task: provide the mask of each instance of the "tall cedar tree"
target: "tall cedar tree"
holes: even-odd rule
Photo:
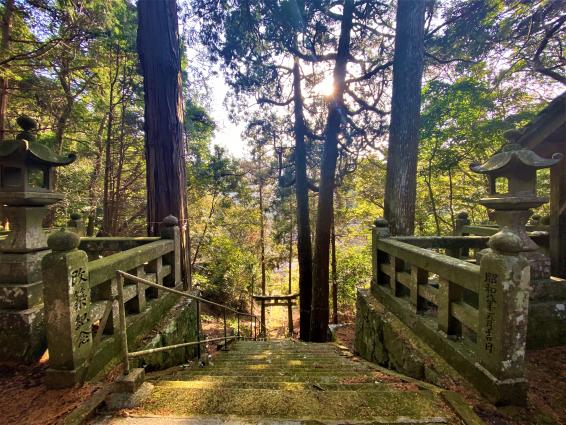
[[[393,77],[392,107],[387,162],[387,172],[384,205],[384,214],[394,235],[410,235],[414,233],[416,186],[421,95],[421,83],[423,68],[425,0],[399,0],[397,9]]]
[[[293,69],[293,89],[294,128],[295,148],[294,152],[295,160],[295,184],[297,227],[297,252],[299,267],[300,320],[300,338],[304,341],[310,341],[310,328],[312,293],[312,251],[308,192],[309,186],[307,171],[307,148],[305,138],[306,129],[303,108],[303,101],[301,89],[301,75],[299,60],[295,57]]]
[[[1,34],[2,36],[0,46],[3,51],[7,51],[9,47],[10,43],[13,10],[14,8],[14,0],[6,0],[4,7],[4,11],[1,23]],[[0,141],[5,140],[5,130],[6,112],[8,104],[9,86],[8,77],[0,75]]]
[[[352,25],[354,6],[354,0],[345,0],[343,9],[337,54],[334,71],[334,96],[329,106],[329,110],[326,124],[324,146],[321,165],[321,170],[314,252],[313,271],[313,287],[310,334],[310,341],[325,342],[327,338],[327,331],[329,319],[329,264],[330,236],[333,217],[333,201],[336,167],[338,155],[338,141],[341,125],[345,118],[344,99],[346,69],[350,54],[350,36]]]
[[[190,283],[189,236],[187,222],[185,147],[183,140],[183,110],[181,69],[177,11],[176,0],[139,0],[137,5],[138,13],[138,51],[144,79],[145,123],[145,149],[146,161],[148,234],[153,235],[159,234],[159,224],[167,216],[171,214],[179,219],[181,231],[181,244],[183,276],[185,284]]]

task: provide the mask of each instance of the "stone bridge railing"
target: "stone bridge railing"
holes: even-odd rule
[[[523,375],[529,296],[529,262],[521,255],[519,241],[513,234],[504,232],[490,238],[484,237],[390,237],[386,221],[377,219],[373,232],[373,276],[370,293],[389,311],[397,316],[431,347],[490,399],[500,403],[516,402],[526,398],[526,382]],[[481,259],[480,265],[458,258],[462,251],[477,251]],[[491,249],[483,251],[489,243]]]
[[[182,289],[180,266],[180,247],[179,230],[176,217],[169,217],[164,220],[161,237],[153,238],[80,238],[73,233],[62,231],[53,232],[47,243],[52,252],[43,258],[42,270],[44,285],[44,301],[48,346],[50,358],[47,383],[52,387],[68,387],[80,381],[86,374],[94,376],[119,357],[119,308],[116,301],[117,289],[116,271],[120,270],[164,286]],[[179,299],[173,294],[165,294],[160,290],[133,283],[124,286],[124,303],[128,316],[128,340],[132,343],[161,319],[163,314]],[[104,323],[104,312],[111,307],[104,328],[105,335],[94,355],[88,372],[82,369],[91,350],[93,342],[93,331]]]

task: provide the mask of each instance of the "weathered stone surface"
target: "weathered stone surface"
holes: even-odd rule
[[[482,284],[480,285],[479,296],[478,354],[479,362],[500,380],[511,379],[523,379],[523,370],[526,347],[525,345],[527,329],[530,275],[529,261],[522,255],[511,255],[494,249],[500,245],[492,244],[495,248],[482,257],[481,264]],[[517,240],[517,249],[521,249],[518,238],[509,232],[509,240],[513,235]]]
[[[0,361],[14,361],[30,363],[36,360],[42,355],[46,348],[46,341],[45,330],[43,324],[43,305],[38,305],[29,309],[23,310],[0,310]]]
[[[386,311],[383,305],[378,302],[368,291],[358,291],[357,304],[355,347],[355,352],[365,359],[395,370],[414,378],[441,385],[446,376],[457,376],[457,373],[429,348],[419,341],[416,335],[397,318],[393,314]]]
[[[145,379],[145,370],[142,368],[133,368],[128,375],[122,375],[115,383],[115,392],[121,392],[134,393],[143,383]]]
[[[147,348],[152,348],[149,341],[158,334],[158,330],[162,328],[175,314],[176,309],[172,310],[175,305],[180,302],[180,297],[174,294],[166,293],[162,297],[148,301],[146,310],[138,314],[126,316],[127,324],[128,344],[130,351]],[[94,356],[87,377],[89,379],[101,375],[114,366],[119,359],[120,353],[120,337],[116,334],[103,339]],[[131,367],[143,367],[147,362],[148,370],[152,367],[159,368],[161,364],[168,365],[158,353],[150,356],[155,356],[155,360],[143,362],[145,357],[130,360]],[[195,310],[192,304],[188,309],[196,322]],[[190,355],[186,358],[193,358],[197,356],[188,348]],[[195,340],[196,336],[191,339],[178,340],[177,343]],[[192,327],[187,327],[187,331],[191,332]],[[196,351],[196,346],[191,349]]]
[[[119,392],[111,393],[105,400],[106,407],[109,409],[114,410],[129,408],[134,408],[139,406],[143,403],[150,397],[154,387],[152,384],[146,382],[142,384],[138,390],[134,393],[128,392]]]
[[[53,252],[45,256],[42,261],[44,285],[45,315],[50,357],[50,372],[47,376],[48,385],[57,386],[64,382],[77,377],[92,347],[92,335],[90,311],[91,305],[87,254],[82,251],[77,250],[78,238],[74,233],[62,231],[53,233],[49,238],[49,245]],[[65,378],[58,378],[57,373],[65,375]]]
[[[4,206],[3,213],[9,220],[11,227],[11,231],[4,240],[0,241],[0,252],[26,253],[27,252],[38,251],[47,249],[47,236],[42,226],[42,222],[49,209],[42,207],[14,207]]]
[[[404,348],[423,361],[424,367],[424,380],[442,386],[449,380],[463,383],[462,376],[492,402],[506,404],[521,402],[526,392],[526,381],[519,379],[499,380],[477,362],[477,357],[469,345],[448,339],[436,329],[436,321],[431,318],[427,319],[412,312],[407,301],[388,295],[385,291],[381,291],[382,303],[366,290],[359,290],[357,304],[357,313],[355,349],[365,359],[379,363],[387,367],[393,363],[389,359],[391,353],[380,338],[380,334],[372,335],[372,331],[377,326],[367,326],[368,320],[389,321],[397,324],[399,339],[407,343]],[[386,350],[388,358],[387,363],[374,360],[377,346],[379,350]],[[404,364],[397,360],[397,364]]]
[[[0,309],[19,309],[24,310],[33,306],[41,304],[43,301],[43,290],[42,281],[29,284],[14,284],[0,283]]]
[[[0,253],[0,283],[17,284],[27,284],[41,281],[42,277],[41,272],[41,259],[50,251],[46,250],[21,254],[11,253]]]
[[[196,315],[194,302],[185,300],[181,300],[161,321],[153,330],[150,334],[151,336],[149,340],[143,342],[139,345],[140,349],[146,349],[155,348],[187,342],[196,341]],[[136,359],[132,359],[131,364],[136,367],[144,367],[148,370],[158,370],[167,368],[185,363],[190,360],[196,360],[196,346],[192,346],[148,355]]]
[[[527,335],[527,349],[537,349],[557,346],[566,345],[566,300],[560,301],[529,302],[529,311]]]

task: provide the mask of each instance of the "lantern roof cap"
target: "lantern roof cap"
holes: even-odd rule
[[[21,140],[7,141],[0,143],[0,159],[9,157],[13,155],[20,155],[24,158],[29,158],[38,163],[51,166],[61,166],[70,164],[76,160],[76,154],[72,153],[65,155],[59,155],[50,150],[48,147],[38,142],[19,139]]]
[[[549,159],[541,157],[533,151],[526,149],[519,145],[514,143],[509,143],[503,147],[502,151],[494,155],[487,161],[483,164],[471,164],[470,168],[473,172],[486,174],[495,172],[516,164],[520,164],[537,169],[548,168],[558,163],[562,158],[563,154],[556,153]]]

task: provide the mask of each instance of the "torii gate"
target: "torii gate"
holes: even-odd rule
[[[265,308],[273,306],[287,306],[288,312],[288,329],[289,335],[293,335],[293,326],[292,307],[296,305],[296,300],[300,293],[294,293],[296,294],[278,295],[253,295],[254,300],[261,303],[261,319],[262,317],[261,329],[262,335],[266,336],[265,317]]]

